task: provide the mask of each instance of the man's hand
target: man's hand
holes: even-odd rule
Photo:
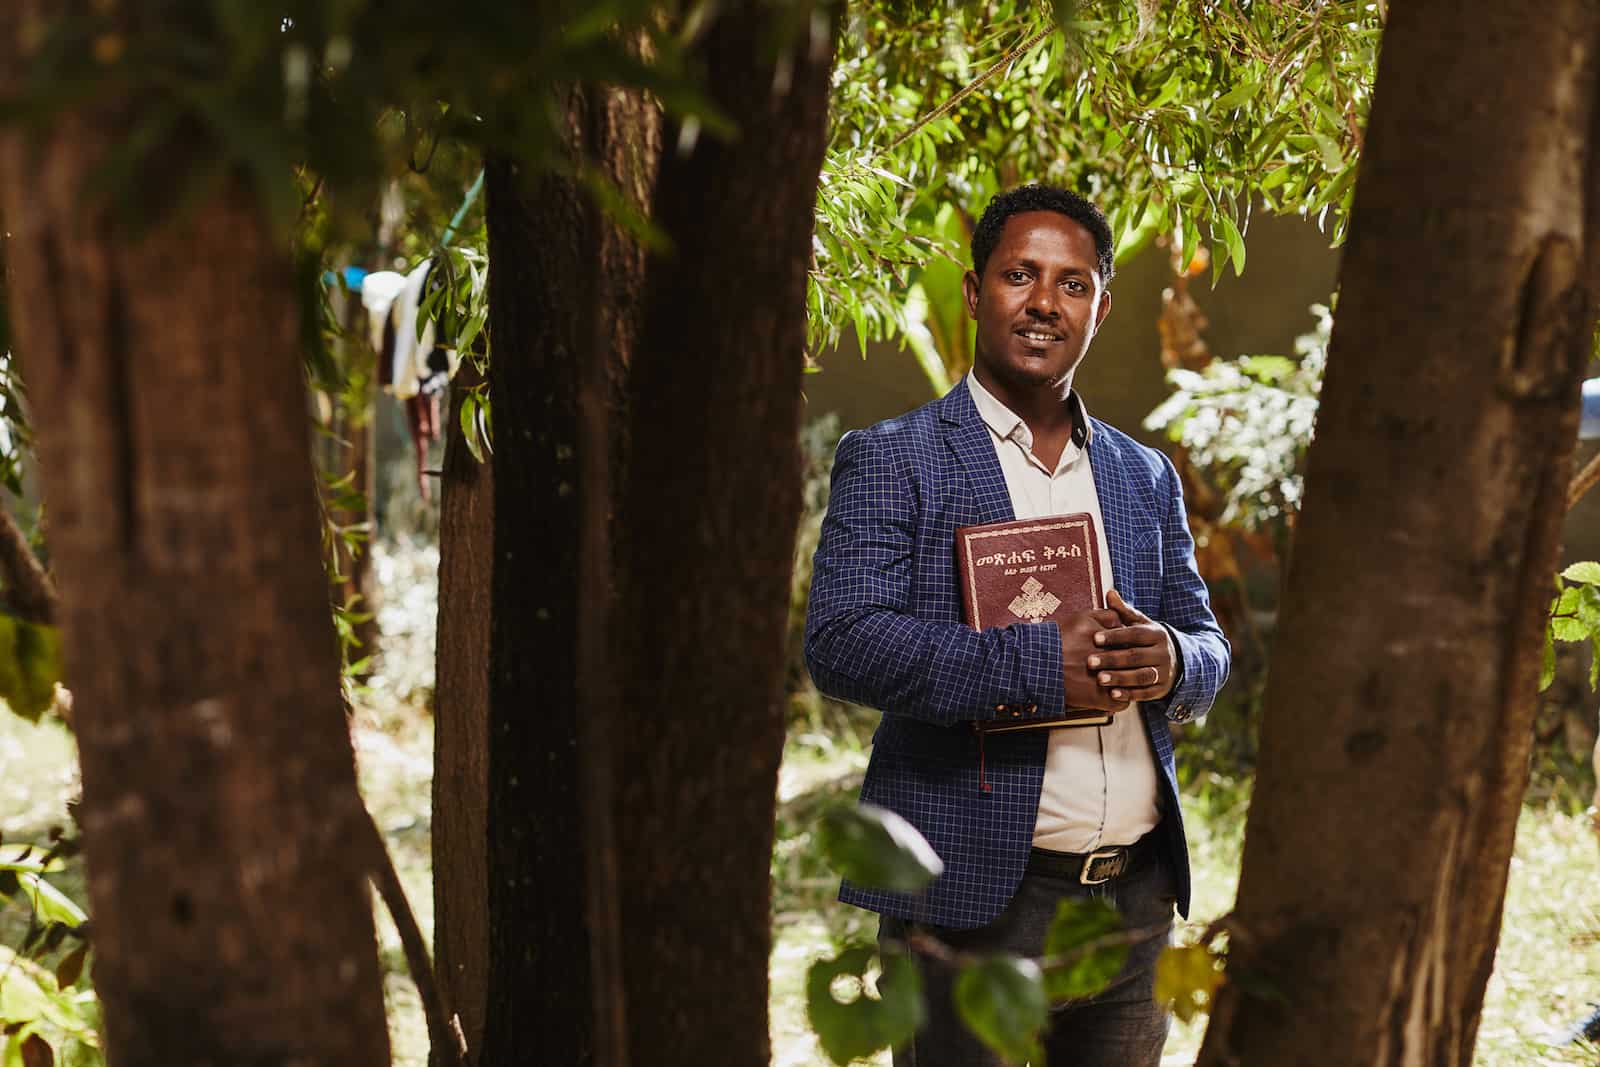
[[[1130,701],[1159,700],[1171,691],[1176,668],[1176,652],[1167,629],[1127,604],[1114,589],[1107,593],[1107,602],[1121,625],[1097,631],[1092,637],[1095,648],[1085,659],[1087,671],[1115,707]]]
[[[1122,620],[1115,610],[1095,610],[1074,615],[1064,621],[1058,621],[1062,641],[1065,707],[1069,709],[1096,709],[1116,711],[1125,707],[1128,701],[1112,699],[1108,688],[1096,683],[1096,673],[1087,667],[1089,657],[1098,653],[1093,636],[1119,626]]]

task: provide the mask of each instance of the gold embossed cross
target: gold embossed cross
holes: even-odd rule
[[[1043,585],[1035,578],[1029,577],[1022,586],[1022,593],[1012,600],[1009,606],[1010,611],[1019,618],[1029,622],[1037,622],[1051,614],[1061,603],[1060,599],[1053,594],[1045,591]]]

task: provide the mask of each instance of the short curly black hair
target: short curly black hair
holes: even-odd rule
[[[1035,211],[1055,211],[1077,222],[1085,228],[1094,240],[1102,283],[1108,287],[1114,273],[1114,242],[1110,227],[1104,215],[1091,201],[1068,189],[1044,184],[1027,184],[998,194],[990,201],[973,233],[971,247],[974,271],[982,278],[989,257],[998,243],[1005,224],[1013,215]]]

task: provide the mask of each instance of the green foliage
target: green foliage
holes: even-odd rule
[[[1302,500],[1304,459],[1311,440],[1332,323],[1329,307],[1312,304],[1316,327],[1296,340],[1296,358],[1272,355],[1243,356],[1232,360],[1214,360],[1199,372],[1175,368],[1167,376],[1175,391],[1144,420],[1146,429],[1163,431],[1185,449],[1190,461],[1227,497],[1221,522],[1248,530],[1269,530],[1285,537]]]
[[[1540,680],[1540,691],[1547,689],[1554,679],[1556,666],[1554,642],[1589,642],[1593,647],[1589,677],[1589,686],[1594,689],[1600,681],[1600,562],[1580,561],[1570,565],[1556,577],[1556,595],[1551,604],[1545,635]]]
[[[1107,987],[1120,971],[1127,958],[1129,944],[1120,936],[1123,924],[1120,914],[1110,902],[1102,898],[1069,898],[1061,901],[1046,937],[1044,969],[1045,988],[1052,1000],[1084,999],[1096,995]]]
[[[459,352],[462,358],[473,360],[480,372],[480,382],[465,392],[460,408],[459,427],[470,453],[481,464],[492,452],[492,419],[486,372],[490,351],[490,335],[488,329],[488,285],[489,269],[486,234],[479,228],[475,244],[455,244],[436,249],[434,273],[429,277],[429,290],[420,305],[417,318],[419,332],[427,321],[435,321],[438,342]]]
[[[25,406],[25,392],[14,358],[7,347],[4,299],[4,289],[0,286],[0,486],[15,496],[21,495],[23,466],[33,447],[33,437]]]
[[[710,130],[727,129],[688,65],[689,36],[651,0],[601,0],[587,4],[522,5],[460,0],[442,22],[434,5],[417,0],[289,0],[266,7],[247,0],[208,0],[182,6],[182,17],[153,17],[132,24],[115,5],[91,4],[82,13],[32,21],[23,43],[28,72],[17,95],[0,100],[0,118],[40,125],[83,99],[139,99],[125,140],[108,165],[101,188],[130,208],[129,220],[158,221],[164,204],[193,203],[227,173],[247,177],[272,217],[287,230],[302,207],[290,177],[300,167],[333,192],[341,232],[360,232],[382,181],[405,170],[426,171],[444,141],[512,151],[537,164],[558,158],[557,114],[548,105],[551,86],[567,82],[632,84],[652,90],[671,114],[695,114]],[[172,153],[174,141],[197,134],[209,142],[209,153]],[[166,179],[153,187],[142,180],[157,174]],[[649,39],[645,48],[629,46],[640,35]],[[159,187],[159,201],[144,190]]]
[[[1155,995],[1157,1001],[1169,1005],[1175,1017],[1187,1023],[1208,1010],[1216,991],[1223,978],[1220,958],[1207,943],[1169,947],[1156,962]]]
[[[953,991],[956,1006],[964,1023],[984,1043],[1014,1063],[1043,1061],[1038,1039],[1048,1017],[1048,999],[1041,970],[1035,961],[1002,954],[981,959],[967,965],[956,978]]]
[[[816,961],[808,970],[806,984],[808,1017],[827,1056],[838,1065],[905,1043],[917,1030],[925,1019],[921,977],[911,957],[895,952],[884,956],[874,996],[868,974],[881,960],[874,946],[862,945],[848,948],[834,958]],[[834,990],[843,985],[845,996],[842,1000]]]
[[[1008,954],[972,955],[941,946],[928,931],[917,931],[907,949],[933,953],[958,970],[954,991],[955,1007],[964,1023],[980,1040],[1016,1063],[1038,1055],[1038,1038],[1047,1020],[1049,1003],[1090,998],[1104,991],[1124,967],[1132,940],[1151,935],[1149,930],[1128,930],[1114,905],[1102,898],[1061,900],[1046,936],[1043,959],[1030,959]],[[924,1009],[915,956],[892,954],[885,959],[876,997],[869,996],[868,975],[878,955],[872,946],[848,945],[834,957],[813,963],[807,977],[808,1016],[826,1052],[835,1063],[845,1063],[899,1043],[919,1026]],[[831,868],[860,885],[915,893],[942,869],[942,864],[915,828],[896,815],[877,807],[834,805],[819,818],[818,843]],[[1221,977],[1219,956],[1208,947],[1167,948],[1158,964],[1160,996],[1173,1002],[1186,1019],[1204,1008]]]
[[[54,831],[51,845],[0,844],[0,911],[21,905],[27,912],[27,924],[19,946],[0,945],[0,1031],[6,1035],[0,1065],[59,1062],[79,1064],[99,1064],[98,1008],[93,993],[82,980],[89,952],[87,915],[45,876],[63,871],[65,858],[78,852],[78,841]]]
[[[846,879],[864,888],[914,893],[924,888],[943,872],[943,863],[920,833],[910,823],[893,811],[871,805],[838,805],[824,812],[818,826],[819,847],[830,866]]]
[[[1160,232],[1177,236],[1187,257],[1205,241],[1216,270],[1244,268],[1251,205],[1316,217],[1336,243],[1344,234],[1382,25],[1379,7],[1359,0],[1325,3],[1309,12],[1295,5],[1178,0],[1156,7],[1140,0],[1107,0],[1053,8],[1026,0],[995,0],[966,4],[873,0],[852,6],[834,68],[832,137],[819,191],[809,344],[813,354],[836,343],[847,329],[869,339],[902,336],[921,319],[909,293],[923,270],[946,254],[965,264],[966,232],[994,192],[1028,180],[1049,181],[1081,190],[1108,212],[1122,259]],[[945,206],[954,205],[964,226],[952,233]]]
[[[28,621],[0,612],[0,696],[14,712],[30,722],[35,721],[53,705],[55,688],[62,675],[59,631],[52,626]]]

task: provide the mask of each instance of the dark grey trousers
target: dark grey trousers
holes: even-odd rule
[[[958,951],[978,953],[1003,951],[1037,958],[1043,955],[1044,940],[1059,901],[1067,897],[1099,896],[1110,900],[1121,912],[1126,929],[1158,928],[1165,931],[1132,946],[1122,972],[1108,989],[1091,999],[1053,1007],[1043,1042],[1047,1062],[1032,1067],[1158,1067],[1170,1024],[1170,1016],[1154,999],[1154,971],[1157,958],[1170,939],[1176,893],[1175,877],[1160,849],[1151,849],[1145,861],[1117,878],[1093,887],[1030,867],[1011,902],[994,923],[968,930],[919,926]],[[974,1037],[960,1020],[952,999],[953,972],[947,967],[919,953],[929,1019],[909,1045],[894,1051],[894,1067],[1000,1067],[1007,1062]],[[878,939],[902,941],[913,924],[892,916],[882,916]]]

